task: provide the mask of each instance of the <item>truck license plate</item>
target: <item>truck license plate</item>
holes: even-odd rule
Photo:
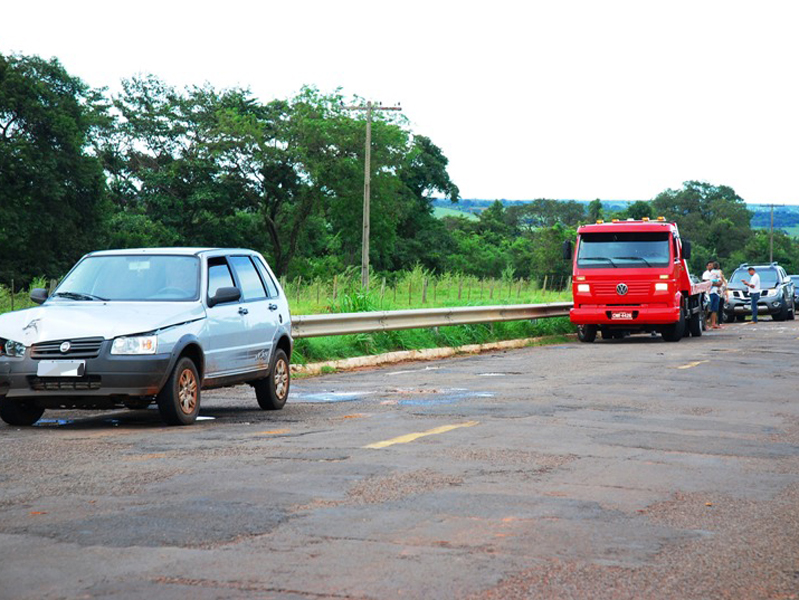
[[[632,312],[611,312],[611,319],[616,320],[632,320],[633,316]]]
[[[82,377],[85,372],[85,361],[81,360],[66,361],[44,360],[40,360],[37,369],[37,375],[40,377]]]

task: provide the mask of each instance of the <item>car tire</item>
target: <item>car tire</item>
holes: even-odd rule
[[[0,418],[6,423],[13,426],[30,426],[37,422],[43,414],[45,409],[37,407],[31,401],[17,400],[10,400],[5,398],[0,401]]]
[[[179,359],[166,383],[156,399],[161,418],[169,425],[190,425],[195,421],[199,413],[200,403],[200,383],[197,369],[193,361],[189,358],[184,356]]]
[[[578,325],[577,332],[578,338],[580,342],[587,343],[592,343],[595,341],[597,334],[599,328],[595,325]]]
[[[268,377],[253,382],[253,386],[259,406],[264,410],[279,410],[283,408],[287,400],[290,386],[290,366],[288,358],[285,352],[281,349],[277,349],[274,356]]]
[[[789,317],[789,312],[787,302],[783,302],[780,307],[780,312],[772,316],[773,320],[778,321],[786,321]]]

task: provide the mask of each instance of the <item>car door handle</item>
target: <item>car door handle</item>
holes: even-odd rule
[[[237,310],[240,315],[244,315],[248,314],[249,310],[243,307],[241,307]]]
[[[270,311],[273,311],[278,310],[278,305],[271,303],[270,303],[268,307]]]

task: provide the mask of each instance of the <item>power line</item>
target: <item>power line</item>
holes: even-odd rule
[[[397,106],[383,106],[379,103],[375,105],[369,100],[365,106],[345,106],[344,109],[353,110],[366,111],[366,130],[364,174],[363,230],[362,247],[362,285],[363,289],[368,290],[369,286],[369,246],[370,224],[370,191],[371,169],[371,120],[373,111],[402,111],[399,102]]]

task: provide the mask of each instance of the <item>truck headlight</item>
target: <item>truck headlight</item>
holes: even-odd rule
[[[582,283],[577,285],[577,289],[578,293],[590,293],[590,285],[586,283]]]
[[[5,356],[18,358],[25,356],[26,347],[24,344],[11,340],[0,338],[0,356]]]
[[[659,283],[655,283],[655,291],[668,291],[668,285],[667,283],[663,283],[657,282]]]
[[[121,337],[114,339],[111,350],[111,354],[122,355],[142,355],[155,354],[157,350],[157,335],[150,335],[148,336],[143,336]]]

